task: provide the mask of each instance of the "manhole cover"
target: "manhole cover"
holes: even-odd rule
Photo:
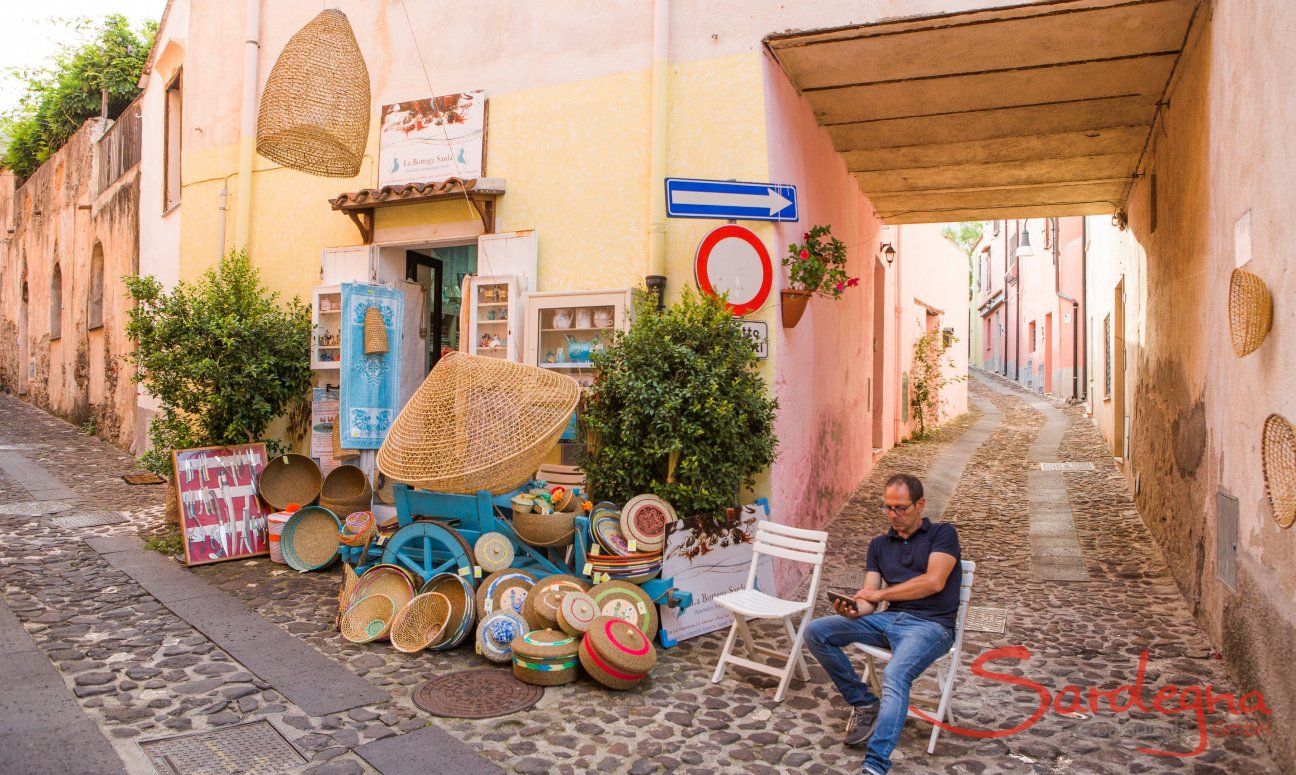
[[[257,721],[200,732],[139,742],[140,747],[158,772],[167,775],[213,775],[279,773],[298,769],[307,761],[269,721]]]
[[[479,719],[508,715],[531,707],[543,697],[544,688],[523,683],[513,676],[510,670],[485,668],[457,672],[435,677],[415,689],[412,698],[417,706],[437,716],[456,718]]]
[[[164,483],[164,479],[151,472],[139,472],[135,473],[122,474],[122,480],[131,485],[151,485]]]
[[[55,518],[51,520],[57,526],[66,529],[79,529],[127,522],[126,518],[117,512],[98,511],[100,512],[84,512]]]
[[[31,501],[0,505],[0,514],[7,515],[42,516],[53,514],[70,509],[74,505],[70,502],[62,501]]]
[[[965,623],[965,630],[1001,634],[1005,633],[1007,613],[1005,608],[994,608],[969,606]]]
[[[1042,462],[1038,464],[1040,470],[1047,471],[1060,471],[1064,472],[1085,471],[1091,471],[1095,470],[1094,464],[1089,462]]]

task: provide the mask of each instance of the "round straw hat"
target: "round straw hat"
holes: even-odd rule
[[[515,559],[515,550],[511,540],[501,533],[495,532],[487,532],[482,534],[474,544],[474,555],[478,565],[486,572],[491,573],[508,568]]]
[[[511,644],[514,677],[525,683],[542,686],[557,686],[575,681],[579,674],[579,639],[551,628],[517,635]]]
[[[570,592],[563,597],[559,607],[557,620],[560,628],[563,632],[571,636],[579,637],[587,631],[590,624],[599,614],[594,601],[588,594],[579,592]]]
[[[360,600],[367,596],[377,594],[385,595],[394,601],[400,611],[415,595],[416,585],[412,583],[409,576],[403,569],[393,565],[377,564],[361,575],[352,596],[354,600]]]
[[[483,619],[490,613],[497,610],[511,610],[521,616],[526,596],[536,581],[535,573],[520,569],[505,569],[488,575],[477,588],[475,599],[478,618]]]
[[[556,372],[496,358],[449,352],[439,362],[400,413],[377,454],[377,466],[387,477],[438,492],[471,494],[485,489],[496,494],[506,492],[529,480],[558,441],[576,407],[580,391],[576,380]]]
[[[656,606],[649,595],[639,586],[623,581],[608,581],[592,587],[589,593],[600,616],[608,616],[624,620],[634,625],[651,640],[657,632],[658,619]]]
[[[430,592],[415,596],[396,614],[391,627],[390,638],[394,648],[405,653],[413,653],[423,650],[435,640],[442,636],[448,623],[451,608],[449,600],[443,595],[437,592]]]
[[[341,524],[333,512],[319,506],[308,506],[294,513],[285,524],[281,536],[281,549],[285,562],[297,571],[309,571],[322,569],[331,563],[338,555]]]
[[[562,574],[547,577],[536,583],[528,593],[524,602],[522,614],[532,630],[553,629],[557,628],[557,615],[563,596],[570,592],[585,592],[589,590],[589,584],[574,576]]]
[[[273,458],[257,476],[257,492],[274,510],[284,510],[291,503],[306,505],[313,504],[320,494],[323,478],[318,465],[309,457],[290,453]]]
[[[579,658],[587,673],[602,685],[615,690],[627,690],[635,687],[642,681],[656,664],[657,657],[656,652],[647,636],[628,622],[610,617],[598,617],[591,624],[581,643]]]
[[[476,618],[472,582],[456,573],[447,573],[436,574],[420,589],[420,593],[437,592],[445,596],[451,607],[446,628],[442,636],[433,642],[430,647],[434,650],[448,650],[456,647],[470,636]]]
[[[497,610],[486,616],[478,626],[476,636],[476,650],[485,658],[494,662],[510,662],[512,654],[511,644],[517,636],[528,631],[528,626],[521,616],[509,610]]]
[[[387,638],[396,612],[396,605],[391,599],[383,595],[372,595],[359,600],[351,605],[343,616],[341,630],[343,637],[354,643],[364,643]]]

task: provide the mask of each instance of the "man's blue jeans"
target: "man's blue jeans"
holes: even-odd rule
[[[891,766],[890,756],[897,743],[907,715],[911,684],[938,658],[950,650],[953,640],[953,632],[940,624],[902,612],[883,611],[853,619],[836,615],[812,621],[807,630],[806,646],[825,669],[846,701],[854,707],[871,704],[879,700],[862,681],[842,647],[856,643],[890,649],[894,655],[883,670],[881,706],[876,727],[868,743],[864,765],[866,770],[885,775]]]

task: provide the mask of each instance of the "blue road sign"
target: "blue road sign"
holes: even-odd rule
[[[731,220],[799,221],[796,186],[767,183],[737,182],[680,178],[665,178],[665,191],[668,217]]]

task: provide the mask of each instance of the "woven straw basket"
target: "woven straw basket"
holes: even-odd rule
[[[443,595],[437,592],[429,592],[414,597],[397,613],[391,628],[390,637],[393,647],[404,653],[415,653],[426,648],[442,636],[447,626],[451,610],[450,601]]]
[[[371,542],[377,535],[377,524],[374,514],[370,511],[358,511],[347,516],[340,538],[342,544],[349,547],[359,547],[364,546]]]
[[[297,454],[285,454],[271,460],[259,474],[257,484],[257,492],[274,510],[284,510],[289,503],[308,505],[314,503],[320,493],[323,478],[318,466],[311,458]]]
[[[338,596],[338,611],[334,622],[335,628],[340,628],[342,617],[349,606],[359,578],[350,564],[343,562],[343,579]]]
[[[405,573],[398,567],[380,564],[372,567],[360,576],[359,581],[352,594],[353,601],[358,601],[368,596],[379,595],[385,596],[393,601],[399,610],[415,596],[415,587]]]
[[[330,472],[324,480],[320,493],[320,505],[328,509],[343,519],[355,512],[370,510],[372,503],[372,489],[367,478],[362,470],[352,465],[342,465]]]
[[[359,600],[351,605],[342,618],[341,631],[344,638],[355,643],[364,643],[387,638],[395,615],[397,606],[391,599],[383,595],[370,595]]]
[[[308,506],[294,513],[285,524],[281,536],[281,549],[285,562],[295,570],[302,571],[320,570],[332,563],[338,554],[341,525],[334,513],[324,507]]]
[[[340,419],[334,422],[331,436],[332,452],[334,460],[339,461],[359,455],[359,451],[342,448],[340,435],[341,423]]]
[[[1296,430],[1286,418],[1273,413],[1266,419],[1263,430],[1262,453],[1262,464],[1266,493],[1270,502],[1273,518],[1281,527],[1290,528],[1296,521]]]
[[[365,309],[363,321],[364,331],[364,351],[366,355],[384,354],[388,352],[389,346],[388,337],[384,320],[381,311],[376,306],[370,306]]]
[[[540,514],[533,512],[522,512],[515,509],[513,513],[513,526],[516,533],[525,543],[537,547],[558,547],[572,545],[574,541],[576,512],[558,512],[547,514]]]
[[[317,175],[332,177],[354,177],[359,173],[368,138],[371,109],[369,72],[346,15],[335,9],[324,10],[288,40],[271,71],[260,99],[256,149],[261,155],[290,168]]]
[[[1232,347],[1237,357],[1242,357],[1256,350],[1266,337],[1272,323],[1272,299],[1264,281],[1256,275],[1241,269],[1234,269],[1230,278],[1228,308],[1229,328]]]
[[[579,399],[579,386],[573,378],[546,370],[493,358],[450,352],[445,355],[400,413],[377,454],[377,467],[387,476],[416,487],[447,493],[472,494],[482,489],[501,494],[529,480],[564,431]]]

